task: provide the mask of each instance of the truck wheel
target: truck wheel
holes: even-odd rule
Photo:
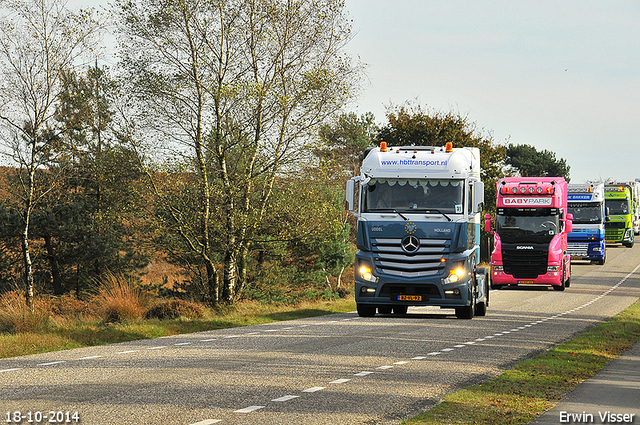
[[[489,293],[488,286],[485,286],[485,296],[484,301],[483,301],[476,303],[475,310],[475,315],[478,316],[486,316],[487,310],[489,303]]]
[[[471,319],[475,316],[475,311],[476,301],[474,296],[472,292],[471,297],[472,297],[470,305],[465,307],[459,307],[455,308],[455,313],[457,318],[460,319]]]
[[[488,278],[489,280],[488,270],[485,268],[478,268],[477,270],[478,274],[485,276],[484,295],[484,300],[480,302],[476,303],[475,310],[475,315],[480,316],[485,316],[489,305],[489,285]]]
[[[406,314],[408,310],[408,306],[393,306],[393,314],[398,315],[402,315]]]
[[[371,317],[375,316],[376,312],[376,307],[375,305],[371,305],[357,304],[357,312],[360,317]]]
[[[487,308],[485,302],[480,302],[476,304],[475,311],[475,315],[480,316],[486,316]]]
[[[474,317],[475,313],[475,300],[470,306],[464,307],[459,307],[455,308],[455,313],[457,318],[460,319],[471,319]]]

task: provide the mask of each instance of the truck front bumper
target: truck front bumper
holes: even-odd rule
[[[503,285],[543,285],[562,286],[562,270],[550,271],[533,279],[521,279],[515,278],[511,275],[499,270],[495,270],[492,266],[491,271],[491,282],[492,286]]]
[[[465,307],[471,305],[471,295],[469,285],[467,281],[460,283],[444,285],[432,282],[393,282],[383,283],[363,282],[356,280],[355,285],[355,297],[358,304],[394,306],[439,306],[445,308]]]

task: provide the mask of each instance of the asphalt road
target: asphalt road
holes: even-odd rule
[[[640,298],[640,245],[633,248],[609,247],[605,266],[574,262],[571,287],[561,293],[548,288],[509,288],[492,292],[487,316],[458,321],[451,310],[412,307],[406,316],[380,316],[360,319],[354,312],[307,319],[49,353],[0,360],[0,423],[80,423],[88,425],[159,424],[207,425],[212,424],[395,424],[436,404],[447,393],[498,374],[518,361],[548,349],[623,310]]]

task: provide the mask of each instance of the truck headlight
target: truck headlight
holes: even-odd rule
[[[558,271],[559,267],[557,266],[548,266],[547,269],[548,272],[554,271]]]
[[[450,268],[447,278],[444,279],[444,284],[456,283],[461,281],[465,276],[466,275],[466,271],[464,267],[464,264],[454,266],[451,270]]]
[[[376,282],[377,281],[377,277],[373,275],[372,270],[372,269],[369,265],[365,263],[361,263],[358,269],[359,274],[361,278],[361,279],[372,282]]]

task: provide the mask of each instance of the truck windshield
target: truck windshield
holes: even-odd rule
[[[560,224],[558,215],[513,215],[508,213],[504,215],[497,215],[496,224],[496,231],[503,243],[519,243],[523,242],[534,243],[549,243],[554,236],[560,231]]]
[[[630,209],[629,206],[629,200],[625,199],[605,199],[605,205],[609,210],[609,215],[624,215],[629,214]]]
[[[591,203],[569,203],[568,208],[568,212],[573,214],[573,224],[586,224],[603,223],[603,216],[602,205],[598,203],[589,202]]]
[[[432,210],[446,214],[462,214],[464,202],[464,180],[416,179],[370,179],[364,194],[364,212],[386,211],[393,210],[401,212],[406,212]]]

